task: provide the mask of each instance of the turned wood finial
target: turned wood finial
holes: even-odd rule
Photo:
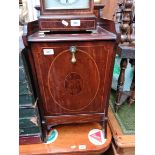
[[[135,27],[134,25],[135,21],[134,4],[134,0],[123,0],[118,2],[118,7],[115,12],[115,22],[117,27],[118,27],[119,24],[119,28],[117,28],[116,27],[116,31],[118,35],[118,40],[120,44],[134,44],[135,42]]]

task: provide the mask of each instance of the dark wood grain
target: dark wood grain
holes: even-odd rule
[[[99,42],[95,44],[90,42],[89,43],[83,42],[76,42],[78,43],[63,43],[63,47],[61,43],[53,43],[51,46],[51,43],[38,43],[40,44],[34,43],[32,45],[32,52],[35,62],[38,80],[42,98],[44,103],[45,115],[49,115],[53,114],[57,115],[64,114],[86,113],[89,108],[89,112],[103,112],[106,99],[107,92],[105,90],[109,87],[106,82],[108,82],[109,78],[105,72],[110,72],[110,67],[109,59],[114,55],[113,48],[113,44],[109,42]],[[80,94],[74,95],[70,95],[64,86],[64,82],[68,75],[73,72],[81,76],[82,79],[78,79],[84,84],[81,84],[81,88],[82,90]],[[68,48],[74,44],[75,44],[78,50],[76,55],[77,59],[77,64],[72,65],[70,61],[71,59],[71,55]],[[43,49],[46,48],[54,49],[55,55],[47,57],[43,55]],[[109,48],[109,53],[107,52],[106,48]],[[88,67],[85,66],[89,63]],[[97,50],[99,52],[93,52]],[[105,96],[104,98],[103,93]],[[91,78],[88,77],[91,76]]]
[[[121,96],[123,91],[123,87],[125,79],[125,72],[128,62],[129,61],[125,58],[123,58],[120,63],[120,67],[121,69],[120,74],[118,80],[117,91],[116,95],[115,108],[116,113],[118,111],[120,106],[121,106],[120,99],[121,101]]]
[[[19,143],[20,145],[33,144],[37,144],[42,143],[42,140],[40,135],[38,134],[35,135],[24,136],[20,136],[19,139]]]
[[[116,34],[115,22],[113,20],[105,19],[103,17],[99,19],[99,26],[100,26],[108,31],[112,32],[112,33]]]
[[[123,103],[120,102],[121,97],[122,95],[124,82],[125,78],[124,80],[125,73],[125,70],[127,66],[128,60],[132,61],[131,62],[131,65],[136,65],[134,64],[135,58],[135,49],[134,45],[129,45],[131,44],[127,45],[119,44],[117,48],[117,53],[121,59],[121,63],[120,65],[121,71],[119,76],[117,88],[117,92],[115,105],[115,109],[117,112]],[[129,105],[131,105],[135,100],[135,81],[133,76],[132,86],[131,84],[131,90],[130,95],[131,93],[129,100]]]
[[[30,22],[28,24],[24,25],[23,30],[23,36],[22,37],[25,48],[26,46],[27,48],[28,44],[27,40],[28,42],[27,38],[28,36],[38,31],[39,29],[39,24],[38,20]]]
[[[54,125],[59,124],[72,123],[95,122],[103,122],[105,129],[107,125],[107,120],[105,116],[107,116],[108,103],[110,92],[112,76],[115,54],[115,44],[116,36],[100,27],[97,27],[97,29],[90,33],[78,33],[66,34],[68,33],[54,34],[50,33],[46,34],[41,34],[38,32],[32,34],[28,36],[29,47],[32,54],[31,57],[33,59],[37,84],[38,94],[39,98],[40,108],[42,112],[42,124],[44,124],[44,129],[47,133],[47,128]],[[75,46],[77,50],[75,56],[77,61],[74,65],[71,62],[72,55],[70,51],[70,46]],[[54,54],[50,55],[44,55],[44,49],[53,49]]]
[[[62,18],[58,19],[57,18],[53,19],[40,18],[39,22],[40,30],[44,30],[61,31],[67,31],[88,30],[88,29],[91,30],[96,28],[96,20],[95,16],[84,18],[82,17],[77,16],[75,17],[63,17],[63,20]],[[70,25],[66,27],[66,26],[62,24],[62,20],[67,21],[65,22],[70,23],[71,20],[77,20],[75,19],[79,20],[80,18],[80,26],[72,26],[69,24]]]
[[[99,40],[114,41],[114,43],[116,39],[116,35],[115,34],[110,32],[99,26],[93,31],[86,31],[88,32],[83,31],[82,33],[77,33],[79,32],[74,31],[70,33],[68,32],[69,33],[64,32],[60,33],[59,31],[56,33],[47,33],[41,34],[43,33],[36,32],[31,35],[28,36],[27,40],[30,42],[61,42],[65,42],[76,41],[78,43],[80,41],[101,41]]]
[[[128,103],[130,107],[132,103],[133,104],[135,101],[135,59],[130,59],[131,66],[132,64],[134,67],[133,73],[133,77],[130,89],[131,91],[131,95],[128,102]]]
[[[75,124],[73,123],[77,124],[81,123],[96,122],[104,122],[105,120],[105,116],[104,116],[105,114],[104,113],[100,114],[99,113],[97,114],[93,113],[95,114],[86,114],[72,115],[72,116],[70,115],[50,116],[45,117],[46,121],[48,124],[52,124],[52,126],[60,124],[72,124],[70,123]]]
[[[84,30],[91,29],[91,30],[96,28],[96,18],[94,14],[93,15],[94,7],[94,2],[93,0],[89,0],[89,8],[87,9],[70,9],[64,10],[56,9],[58,10],[52,9],[46,9],[44,5],[44,0],[41,0],[41,10],[40,14],[41,14],[39,18],[39,24],[40,30],[44,30],[61,31],[70,31],[77,30],[75,31],[81,30],[79,31]],[[71,26],[70,22],[72,21],[70,20],[80,20],[80,25],[78,26]],[[67,26],[62,23],[62,21],[64,21],[68,23],[68,25]]]

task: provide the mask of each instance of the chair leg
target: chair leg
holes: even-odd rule
[[[131,91],[131,95],[129,99],[128,104],[130,107],[135,101],[135,65],[134,67],[134,71],[133,75],[134,73],[132,83],[130,89]],[[133,66],[135,64],[133,60]]]
[[[123,89],[123,87],[125,79],[125,70],[127,66],[128,61],[126,60],[128,59],[124,58],[121,60],[120,67],[121,69],[120,74],[118,80],[117,90],[116,95],[116,99],[114,107],[115,108],[115,112],[117,112],[119,109],[121,105],[121,101],[120,103],[121,99],[121,97]]]

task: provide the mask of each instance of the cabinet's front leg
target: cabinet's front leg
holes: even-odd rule
[[[116,95],[115,108],[115,112],[117,112],[118,111],[120,106],[121,106],[121,102],[119,101],[121,101],[121,97],[123,89],[123,87],[125,79],[125,70],[127,66],[128,61],[126,60],[128,59],[124,58],[121,60],[120,67],[121,69],[120,74],[118,79],[117,90]]]
[[[42,139],[45,144],[47,142],[48,134],[48,129],[45,121],[43,119],[42,122]]]
[[[107,132],[108,118],[106,117],[103,118],[105,119],[99,122],[104,132],[105,138],[106,140],[107,136]]]

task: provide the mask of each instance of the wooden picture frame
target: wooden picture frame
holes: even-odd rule
[[[40,9],[39,26],[41,31],[80,31],[91,30],[95,30],[96,28],[96,17],[94,13],[94,0],[89,0],[89,8],[87,9],[52,9],[45,9],[45,6],[44,1],[46,0],[40,0]]]
[[[89,8],[87,9],[76,9],[72,10],[74,9],[60,10],[52,10],[48,9],[50,10],[45,9],[44,1],[46,0],[40,0],[41,14],[42,15],[77,15],[82,14],[80,15],[87,14],[93,14],[94,6],[94,0],[89,0]]]

